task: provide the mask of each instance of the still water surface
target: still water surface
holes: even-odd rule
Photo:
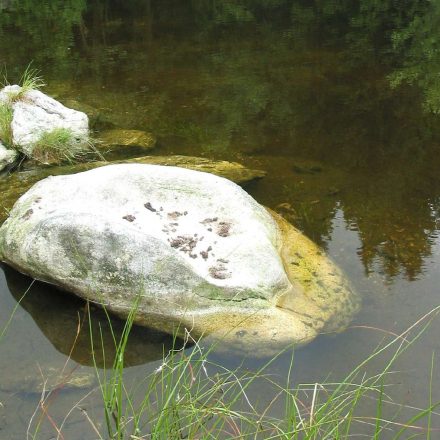
[[[440,85],[438,80],[440,7],[434,2],[408,1],[399,9],[393,1],[373,2],[313,2],[313,7],[297,0],[217,2],[75,0],[61,1],[0,1],[0,61],[14,82],[31,59],[47,81],[46,92],[63,101],[75,100],[99,110],[96,131],[109,126],[147,130],[158,136],[157,154],[185,154],[232,160],[267,171],[267,177],[246,187],[259,202],[280,212],[325,249],[344,270],[362,297],[362,309],[349,329],[339,335],[324,335],[295,353],[294,383],[341,379],[391,333],[400,333],[440,303],[440,174]],[[41,375],[40,368],[62,369],[70,353],[84,304],[45,286],[33,284],[14,316],[8,332],[0,344],[0,439],[23,439],[40,396],[22,378]],[[427,407],[431,358],[435,352],[433,399],[440,399],[438,363],[440,320],[434,319],[421,338],[396,362],[391,396],[397,403]],[[144,329],[135,329],[127,355],[127,376],[135,381],[159,365],[164,347],[170,347],[170,338]],[[31,281],[5,267],[0,270],[0,329],[5,325]],[[88,332],[81,332],[67,367],[77,372],[93,373]],[[84,389],[66,389],[58,394],[50,415],[58,422],[84,395]],[[65,427],[66,439],[95,438],[80,411],[72,415]],[[270,366],[269,372],[284,378],[291,359],[285,355]],[[87,402],[87,412],[95,421],[103,418],[98,394]],[[212,358],[231,368],[243,361],[235,354],[215,353]],[[257,388],[249,397],[269,403],[274,393]],[[40,430],[40,438],[53,438],[54,431],[47,419]],[[369,368],[372,374],[383,366],[386,358],[378,358]],[[244,360],[244,368],[258,368],[257,360]],[[110,338],[107,355],[112,358]],[[97,311],[96,320],[106,321]]]

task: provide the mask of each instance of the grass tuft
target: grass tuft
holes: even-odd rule
[[[0,140],[3,145],[8,148],[13,148],[13,135],[11,126],[13,117],[13,109],[9,103],[4,103],[0,102]]]
[[[38,69],[31,67],[33,63],[30,63],[25,70],[20,79],[19,82],[20,89],[8,91],[8,97],[11,103],[24,99],[27,93],[33,90],[38,90],[42,88],[46,85],[43,79],[40,75],[40,71]],[[3,82],[3,86],[10,85],[5,75]]]
[[[43,133],[42,134],[32,150],[31,157],[37,161],[46,164],[57,164],[65,162],[72,163],[86,158],[90,153],[94,152],[93,141],[87,137],[78,137],[71,129],[59,127]]]
[[[40,75],[40,71],[37,69],[31,67],[30,63],[25,70],[20,80],[19,84],[25,92],[32,90],[38,90],[46,86],[46,83]]]

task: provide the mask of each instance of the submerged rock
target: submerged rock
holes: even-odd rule
[[[81,102],[75,99],[69,98],[66,99],[60,98],[61,102],[67,107],[87,114],[89,120],[89,124],[90,128],[95,129],[109,128],[114,127],[115,124],[110,120],[105,112],[100,109],[83,102]]]
[[[40,140],[42,136],[52,132],[57,129],[64,129],[69,130],[73,138],[81,142],[88,138],[88,118],[86,114],[66,107],[54,99],[37,90],[25,90],[21,87],[17,85],[11,85],[3,88],[0,92],[0,102],[10,106],[13,113],[11,127],[14,145],[30,158],[36,145]]]
[[[17,157],[17,152],[14,150],[7,149],[0,141],[0,172],[2,171],[9,166],[14,163]]]
[[[178,166],[184,168],[207,172],[223,177],[227,178],[238,184],[244,184],[250,181],[264,177],[267,174],[261,170],[256,170],[247,168],[236,162],[221,161],[189,156],[144,156],[123,161],[113,162],[114,163],[128,163],[151,164],[174,166]],[[35,183],[51,175],[61,175],[72,174],[108,165],[108,162],[99,161],[58,167],[39,167],[26,172],[15,173],[4,179],[0,179],[0,194],[2,194],[2,209],[0,209],[0,224],[6,219],[7,213],[19,197],[23,194]]]
[[[156,143],[156,138],[150,133],[141,130],[119,129],[112,129],[101,132],[99,136],[100,145],[105,148],[124,147],[138,147],[147,150],[153,149]]]
[[[357,307],[357,298],[341,273],[322,251],[281,218],[273,216],[233,182],[212,175],[173,167],[133,164],[123,164],[104,167],[76,175],[51,177],[38,183],[21,198],[0,230],[0,259],[20,271],[40,280],[51,283],[107,308],[119,316],[126,317],[136,303],[136,323],[171,333],[185,327],[192,330],[194,336],[209,335],[247,346],[277,349],[289,343],[301,344],[311,341],[319,332],[336,330],[346,326]]]
[[[38,394],[47,393],[51,391],[62,392],[77,390],[86,390],[92,388],[96,383],[96,377],[93,372],[87,371],[82,367],[77,368],[73,367],[66,368],[62,363],[57,366],[43,365],[36,363],[31,365],[27,364],[21,364],[11,368],[2,370],[2,380],[0,384],[0,390],[7,392],[31,394]]]
[[[214,160],[200,157],[188,156],[174,155],[172,156],[147,156],[125,160],[119,163],[127,163],[150,164],[169,166],[175,166],[188,169],[210,173],[230,180],[238,184],[244,184],[254,180],[262,178],[266,175],[265,171],[247,168],[240,163],[220,160]]]

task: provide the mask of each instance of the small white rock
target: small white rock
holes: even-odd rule
[[[13,141],[26,155],[31,155],[34,146],[43,133],[51,131],[58,128],[63,128],[70,129],[74,136],[82,139],[88,137],[88,118],[86,114],[66,107],[54,99],[37,90],[32,90],[28,91],[19,99],[10,99],[20,92],[21,87],[17,85],[11,85],[3,88],[0,92],[0,102],[10,102],[13,109],[13,117],[11,126],[13,134]]]
[[[7,149],[0,141],[0,171],[4,170],[7,166],[13,163],[17,156],[17,152],[13,150]]]

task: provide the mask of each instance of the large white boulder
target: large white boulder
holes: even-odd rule
[[[35,144],[43,134],[62,128],[71,130],[72,134],[79,139],[84,139],[88,137],[88,118],[86,114],[66,107],[59,102],[38,90],[30,90],[23,92],[21,87],[17,85],[11,85],[3,88],[0,92],[0,102],[9,103],[12,107],[13,113],[13,117],[11,126],[13,135],[13,142],[18,147],[26,154],[30,157]]]
[[[237,185],[225,179],[210,174],[173,167],[133,164],[107,166],[74,175],[51,177],[39,182],[18,200],[0,231],[0,259],[22,272],[65,289],[104,306],[125,318],[137,302],[136,322],[171,333],[180,326],[190,328],[197,337],[203,334],[228,335],[247,343],[264,340],[274,346],[291,342],[302,343],[309,341],[321,331],[345,326],[356,307],[354,296],[342,274],[319,249],[281,219],[276,219]],[[301,285],[304,276],[307,280],[306,286]]]
[[[17,157],[17,152],[13,150],[7,149],[0,141],[0,172],[13,163]]]

